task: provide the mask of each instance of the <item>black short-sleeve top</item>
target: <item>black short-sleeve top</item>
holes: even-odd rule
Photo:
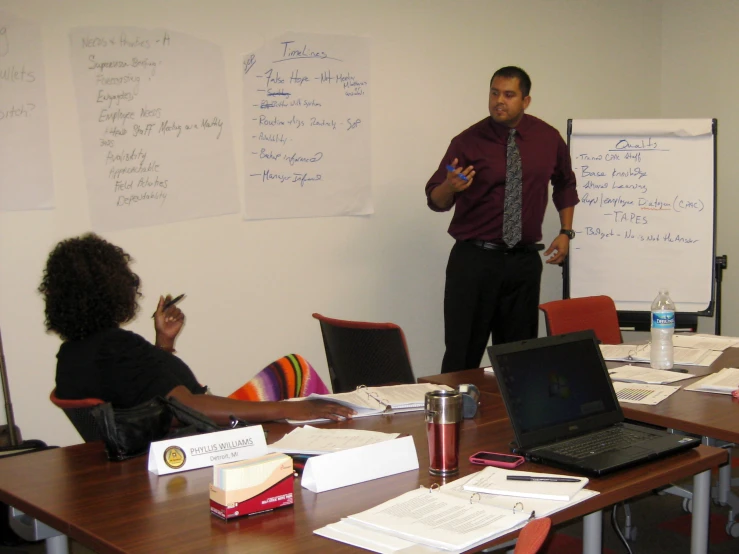
[[[126,408],[138,405],[157,396],[165,396],[178,386],[183,385],[195,394],[202,394],[207,389],[200,385],[189,367],[177,357],[158,348],[136,333],[118,328],[104,330],[82,340],[67,341],[62,344],[57,355],[56,396],[61,399],[97,398],[110,402],[117,408]]]

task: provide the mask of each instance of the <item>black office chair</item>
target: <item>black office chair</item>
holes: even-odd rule
[[[314,312],[313,317],[319,321],[323,338],[333,393],[353,391],[359,386],[378,386],[390,384],[412,384],[416,382],[411,365],[404,333],[398,325],[391,323],[378,323],[333,319]]]
[[[94,419],[91,412],[92,408],[100,404],[104,403],[104,401],[96,398],[92,398],[76,400],[70,400],[60,399],[55,395],[55,388],[50,394],[50,399],[53,404],[61,409],[67,416],[85,442],[92,442],[102,439],[97,430]]]

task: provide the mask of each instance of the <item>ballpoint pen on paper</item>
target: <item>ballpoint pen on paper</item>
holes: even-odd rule
[[[167,309],[181,300],[185,297],[185,294],[183,293],[174,298],[171,299],[165,302],[162,308],[162,311],[166,311]],[[152,313],[152,318],[154,318],[156,314],[156,311],[153,315]]]
[[[508,475],[506,480],[521,481],[551,482],[579,482],[582,480],[577,478],[555,477],[543,477],[530,476]]]
[[[446,167],[448,171],[453,172],[456,170],[452,165],[447,165],[447,167]],[[460,173],[458,175],[462,180],[467,181],[468,179],[466,175]]]

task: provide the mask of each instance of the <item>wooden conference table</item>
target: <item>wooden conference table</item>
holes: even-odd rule
[[[107,461],[101,443],[90,443],[55,449],[0,460],[0,499],[99,553],[202,552],[306,553],[326,551],[359,552],[356,548],[314,535],[312,531],[350,514],[365,510],[421,485],[443,484],[443,479],[429,475],[425,425],[422,412],[363,418],[331,425],[337,427],[406,433],[414,437],[421,469],[315,495],[302,488],[296,479],[294,507],[225,522],[209,514],[208,488],[212,475],[210,467],[161,477],[148,472],[146,456],[117,463]],[[602,509],[680,479],[693,476],[696,492],[693,522],[694,554],[707,552],[708,497],[710,486],[710,470],[726,462],[725,450],[703,445],[691,451],[603,478],[593,479],[588,486],[601,494],[550,516],[555,524],[585,516],[585,531],[591,535],[584,542],[585,552],[600,552]],[[481,393],[481,410],[476,417],[462,423],[459,477],[481,469],[466,461],[471,454],[481,449],[506,451],[513,434],[499,395]],[[265,424],[269,442],[275,441],[293,428],[289,424]],[[528,463],[521,469],[555,472],[552,468]],[[485,547],[515,538],[515,532],[488,543]]]
[[[727,395],[685,391],[684,387],[692,384],[708,374],[714,373],[725,367],[739,367],[739,348],[729,348],[710,367],[692,366],[676,366],[687,370],[697,377],[675,383],[682,388],[655,406],[626,403],[622,404],[622,409],[627,419],[677,430],[723,441],[739,443],[739,400]],[[476,385],[482,391],[499,395],[499,388],[495,375],[480,368],[439,375],[435,375],[419,378],[419,382],[453,385],[462,382]],[[618,367],[627,362],[607,362],[607,367]]]
[[[688,391],[683,389],[709,374],[714,373],[725,367],[739,367],[739,348],[728,348],[710,367],[692,366],[675,366],[685,369],[696,377],[674,383],[682,388],[655,406],[627,403],[622,404],[623,413],[627,419],[702,436],[704,444],[739,443],[739,400],[727,395]],[[448,374],[423,377],[418,381],[441,384],[450,384],[462,382],[474,384],[482,391],[499,395],[500,391],[494,374],[479,368]],[[739,499],[731,491],[731,467],[727,464],[720,468],[718,486],[714,488],[714,496],[722,505],[729,504],[732,508],[726,528],[727,533],[735,537],[739,535],[739,522],[732,521],[732,515],[739,505]],[[693,497],[689,490],[673,487],[668,491],[688,499]],[[606,362],[608,367],[622,366],[626,362]]]

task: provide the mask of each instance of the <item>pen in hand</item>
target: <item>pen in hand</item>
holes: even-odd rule
[[[577,478],[557,477],[549,477],[541,476],[543,477],[530,476],[508,475],[506,480],[519,481],[525,481],[548,482],[579,482],[582,480]]]
[[[169,307],[173,306],[185,297],[185,294],[183,293],[174,298],[171,299],[165,302],[162,308],[162,311],[166,311]],[[153,319],[156,315],[156,310],[153,315],[152,313],[152,317]]]
[[[457,175],[464,181],[468,181],[468,180],[467,176],[461,173]],[[447,167],[446,167],[448,171],[453,172],[457,170],[451,165],[447,165]]]

